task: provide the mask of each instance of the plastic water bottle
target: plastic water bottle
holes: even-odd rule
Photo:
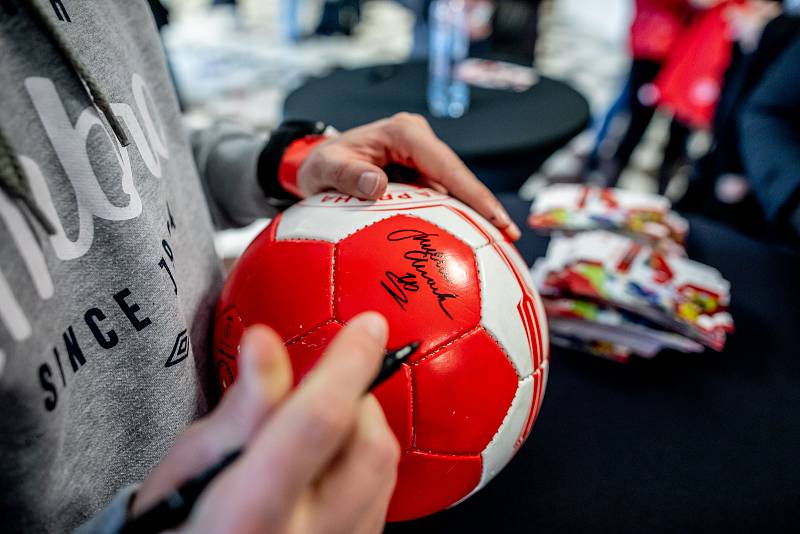
[[[430,32],[429,45],[429,74],[427,94],[428,106],[433,116],[443,118],[459,118],[467,111],[469,104],[469,88],[466,83],[456,78],[456,68],[468,55],[469,39],[467,27],[464,0],[434,0],[430,6],[429,23]]]
[[[299,41],[301,36],[300,11],[301,0],[281,0],[280,5],[282,27],[284,39],[290,43]]]

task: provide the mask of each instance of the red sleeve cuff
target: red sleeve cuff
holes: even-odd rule
[[[309,135],[294,141],[287,147],[281,159],[278,171],[278,181],[280,185],[284,190],[293,195],[302,198],[303,196],[297,183],[297,175],[301,166],[314,147],[326,139],[324,135]]]

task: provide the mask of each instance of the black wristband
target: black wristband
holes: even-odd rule
[[[273,199],[279,203],[289,203],[298,199],[283,188],[278,181],[278,172],[284,152],[291,143],[297,140],[310,135],[320,135],[324,133],[327,127],[324,123],[307,121],[294,120],[284,122],[272,132],[268,141],[262,150],[257,163],[257,175],[259,184],[268,199]]]

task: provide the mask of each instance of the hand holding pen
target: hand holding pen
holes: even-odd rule
[[[286,530],[360,532],[380,532],[394,484],[400,450],[374,397],[364,395],[384,364],[387,324],[380,315],[368,312],[353,319],[332,341],[320,362],[291,394],[291,371],[287,354],[278,335],[263,326],[249,329],[242,340],[239,378],[214,412],[185,431],[165,458],[144,482],[130,510],[133,518],[151,509],[181,485],[207,471],[232,452],[244,446],[244,452],[212,480],[192,509],[192,514],[183,526],[207,531],[280,532]],[[413,347],[405,347],[407,353],[413,352]]]

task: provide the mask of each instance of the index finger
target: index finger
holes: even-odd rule
[[[498,199],[467,167],[459,157],[442,141],[434,133],[423,117],[412,117],[408,119],[400,119],[393,132],[393,151],[399,152],[397,155],[400,162],[411,162],[416,169],[427,177],[440,183],[456,198],[467,204],[497,227],[510,239],[517,240],[520,236],[520,231]]]
[[[279,517],[282,511],[291,510],[293,505],[338,452],[354,427],[358,407],[383,358],[388,329],[385,319],[377,313],[367,312],[356,317],[334,338],[321,360],[258,433],[239,460],[216,481],[226,492],[237,491],[247,492],[247,497],[237,502],[235,514],[252,514],[267,519]]]

